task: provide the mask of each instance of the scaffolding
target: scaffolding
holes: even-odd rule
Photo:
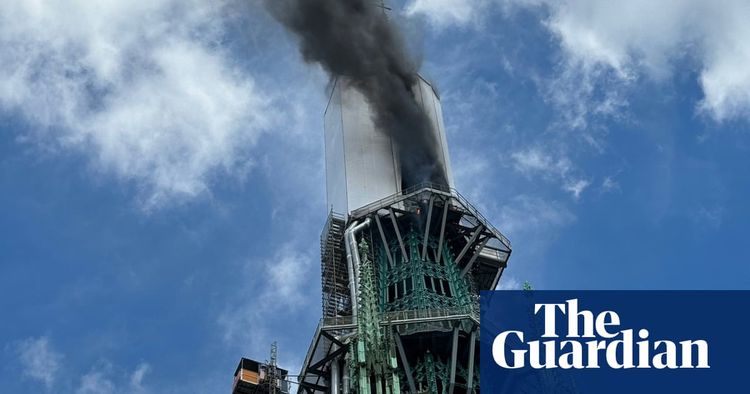
[[[277,364],[278,354],[277,342],[274,341],[271,346],[270,359],[267,365],[265,382],[267,386],[267,392],[270,394],[279,394],[279,383],[282,378],[281,374],[279,372]]]
[[[343,237],[345,222],[344,216],[331,211],[321,234],[320,246],[321,250],[322,313],[324,317],[333,317],[351,313],[351,300],[343,241]]]

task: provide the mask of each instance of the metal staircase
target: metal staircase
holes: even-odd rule
[[[348,273],[344,254],[343,239],[345,220],[343,216],[331,211],[321,235],[321,263],[322,305],[324,317],[333,317],[351,314],[351,298],[348,286]]]

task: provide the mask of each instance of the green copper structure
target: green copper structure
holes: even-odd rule
[[[424,393],[479,393],[479,291],[495,288],[507,264],[511,251],[510,242],[455,190],[426,184],[373,203],[351,212],[347,218],[332,212],[321,236],[323,316],[307,355],[301,374],[299,391],[303,393],[369,394]]]
[[[356,368],[348,368],[356,371],[357,393],[369,394],[374,385],[375,393],[400,394],[400,385],[397,373],[397,364],[394,345],[385,328],[380,324],[383,317],[383,311],[378,302],[378,290],[377,290],[373,264],[369,256],[369,246],[363,238],[358,247],[361,258],[359,281],[359,297],[358,302],[360,311],[357,328],[358,332],[356,339]]]
[[[460,272],[454,263],[452,254],[445,244],[440,251],[442,258],[439,263],[436,258],[438,252],[437,248],[438,240],[429,235],[427,243],[428,252],[424,259],[420,255],[423,239],[412,229],[404,238],[409,255],[403,260],[399,254],[399,247],[397,242],[391,242],[389,246],[390,252],[398,257],[392,268],[383,249],[379,252],[380,284],[380,308],[386,311],[438,309],[457,307],[471,307],[472,301],[469,291],[470,283],[460,276]]]

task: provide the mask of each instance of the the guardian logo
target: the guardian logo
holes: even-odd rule
[[[524,332],[511,330],[503,332],[496,336],[492,344],[492,355],[496,364],[505,369],[517,369],[529,366],[535,369],[547,369],[551,368],[576,369],[609,367],[615,369],[643,368],[668,369],[699,368],[709,368],[709,346],[706,340],[684,340],[677,343],[669,340],[649,341],[649,331],[643,327],[634,334],[634,329],[620,329],[620,317],[615,311],[604,311],[595,316],[593,312],[586,310],[579,311],[578,299],[571,299],[562,304],[544,303],[534,305],[534,314],[543,313],[544,325],[542,338],[554,338],[542,341],[538,340],[524,342]],[[562,339],[558,333],[558,312],[567,318],[567,331]]]

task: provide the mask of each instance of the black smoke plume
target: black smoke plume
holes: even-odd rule
[[[430,182],[445,186],[447,182],[445,172],[440,160],[439,145],[429,119],[417,103],[413,91],[418,77],[416,64],[409,60],[402,37],[391,24],[376,0],[266,0],[266,5],[274,17],[299,38],[301,52],[305,61],[320,64],[332,78],[344,78],[363,94],[373,110],[376,127],[391,136],[396,144],[402,169],[402,188],[425,182]]]

